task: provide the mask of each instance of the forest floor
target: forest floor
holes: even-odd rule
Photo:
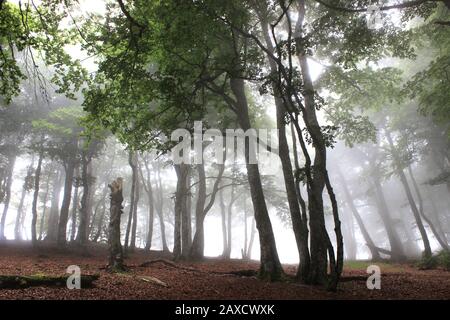
[[[68,266],[75,265],[80,267],[82,274],[100,274],[93,288],[87,288],[79,290],[70,290],[65,287],[33,287],[21,289],[0,289],[0,299],[450,299],[450,272],[442,270],[419,270],[413,263],[403,264],[373,263],[381,266],[381,290],[368,290],[366,286],[366,269],[370,262],[348,262],[344,268],[343,276],[345,281],[340,283],[338,292],[334,293],[328,292],[321,288],[288,282],[271,283],[260,280],[253,276],[240,276],[226,273],[241,270],[258,270],[258,263],[254,261],[226,260],[210,258],[203,262],[179,262],[175,265],[163,262],[153,263],[146,267],[139,267],[142,262],[158,259],[170,259],[170,255],[156,251],[146,252],[139,249],[125,260],[130,271],[122,274],[111,274],[104,269],[107,259],[107,252],[103,246],[90,247],[87,251],[74,248],[70,248],[64,252],[47,246],[34,250],[29,243],[18,243],[8,242],[0,244],[0,275],[64,275]],[[295,274],[295,265],[284,265],[287,274]],[[147,277],[158,278],[163,284],[146,281]]]

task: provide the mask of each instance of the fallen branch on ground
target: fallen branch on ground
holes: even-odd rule
[[[250,277],[257,276],[257,272],[258,271],[249,269],[247,270],[241,270],[225,272],[211,271],[207,271],[199,270],[194,268],[182,266],[178,265],[171,261],[164,259],[154,259],[156,260],[152,260],[146,261],[140,264],[139,267],[148,267],[153,264],[160,263],[164,264],[173,268],[194,272],[211,274],[222,275],[232,275],[244,277]]]
[[[65,287],[68,279],[70,275],[59,276],[37,275],[26,276],[14,275],[0,275],[0,289],[12,289],[32,287],[39,286],[54,287],[52,286],[61,287]],[[81,288],[93,287],[93,282],[99,278],[99,275],[81,275]]]

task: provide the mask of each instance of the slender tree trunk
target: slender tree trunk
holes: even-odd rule
[[[13,175],[16,158],[16,154],[8,158],[8,165],[7,178],[5,192],[4,206],[3,211],[0,222],[0,240],[4,240],[6,239],[4,231],[5,229],[6,219],[10,203],[11,197],[11,188],[13,180]]]
[[[221,215],[222,233],[222,238],[223,246],[222,257],[225,257],[228,250],[227,234],[226,215],[225,206],[223,196],[223,190],[222,188],[219,192],[219,202]]]
[[[347,204],[356,220],[359,228],[362,234],[367,246],[371,253],[371,259],[376,261],[381,259],[380,255],[375,244],[370,235],[364,224],[363,220],[360,215],[356,207],[355,207],[353,199],[348,188],[346,180],[339,167],[337,167],[337,171],[346,200]]]
[[[51,176],[52,178],[53,165],[51,165],[46,182],[46,187],[43,202],[42,200],[43,206],[43,210],[42,215],[40,221],[39,232],[39,236],[38,240],[42,240],[43,236],[45,220],[46,216],[47,208],[47,203],[50,187],[49,189],[50,184]]]
[[[412,171],[411,166],[408,166],[407,169],[412,182],[413,187],[417,196],[418,201],[419,205],[419,212],[421,216],[429,226],[433,233],[433,234],[441,246],[443,250],[449,251],[449,247],[445,239],[446,238],[441,237],[441,236],[434,224],[425,214],[424,210],[423,199],[415,178]]]
[[[161,179],[160,170],[159,164],[158,163],[157,168],[158,187],[157,194],[157,199],[156,203],[157,207],[157,214],[159,219],[161,238],[164,253],[165,252],[170,252],[169,248],[167,244],[166,234],[165,230],[164,213],[163,211],[164,207],[163,188]]]
[[[386,130],[386,137],[392,150],[393,155],[395,163],[394,165],[403,187],[406,195],[414,217],[423,241],[424,247],[424,253],[425,257],[431,257],[432,253],[430,243],[418,209],[415,202],[408,182],[402,168],[400,167],[401,163],[396,153],[393,142],[390,132]]]
[[[208,212],[212,207],[215,201],[216,196],[218,192],[223,173],[224,173],[225,165],[223,164],[220,165],[218,175],[214,183],[211,193],[209,201],[206,205],[206,179],[205,175],[204,164],[199,164],[197,168],[199,175],[199,181],[198,196],[196,206],[196,228],[194,237],[189,255],[190,259],[202,259],[204,256],[204,221]]]
[[[183,203],[182,212],[181,222],[182,226],[182,254],[183,258],[188,258],[190,251],[192,243],[192,238],[191,215],[191,193],[189,189],[190,185],[190,167],[187,168],[188,171],[186,179],[186,189],[185,199]],[[196,221],[197,223],[197,218]]]
[[[251,229],[250,238],[247,250],[247,257],[250,261],[251,260],[253,244],[254,243],[254,239],[256,231],[255,224],[255,220],[253,216],[252,221]]]
[[[194,240],[191,249],[192,252],[191,257],[195,259],[199,259],[203,258],[204,246],[204,221],[203,212],[205,208],[206,198],[206,179],[204,163],[203,162],[196,166],[199,181],[198,182],[197,195],[195,217],[195,229]]]
[[[436,204],[433,199],[430,199],[431,206],[434,220],[434,222],[441,237],[446,243],[448,243],[448,239],[446,234],[443,228],[445,228],[445,224],[442,223],[440,217],[438,210],[436,206]]]
[[[72,242],[75,240],[76,232],[77,215],[78,203],[78,194],[79,186],[78,181],[75,181],[75,185],[74,190],[72,207],[71,222],[72,220],[71,232],[70,241]],[[79,174],[79,166],[77,166],[75,170],[75,178],[78,178]]]
[[[104,203],[102,206],[102,210],[100,214],[99,220],[98,220],[96,232],[92,240],[94,243],[99,241],[100,236],[101,236],[104,219],[104,218],[106,211],[106,207]]]
[[[180,259],[182,254],[182,221],[183,209],[185,205],[186,201],[186,183],[188,172],[188,164],[177,164],[174,165],[176,173],[178,178],[177,183],[175,198],[175,205],[174,212],[175,210],[174,241],[174,246],[173,251],[175,261],[176,260]]]
[[[308,231],[306,226],[302,221],[302,217],[300,209],[299,201],[294,178],[292,166],[290,158],[290,153],[286,135],[286,109],[281,98],[275,82],[272,86],[273,87],[276,110],[276,114],[278,134],[278,141],[279,157],[281,161],[284,181],[293,229],[296,241],[299,257],[298,278],[304,282],[308,282],[310,263],[310,255],[308,245]],[[268,23],[261,14],[260,16],[261,24],[267,48],[270,52],[274,51],[268,28]],[[268,56],[269,65],[272,73],[276,75],[277,69],[277,65],[275,61]]]
[[[67,237],[67,225],[72,193],[73,181],[75,164],[75,160],[70,158],[66,165],[66,173],[64,189],[64,193],[63,200],[61,208],[59,221],[58,228],[57,242],[59,247],[63,247],[66,245]]]
[[[148,204],[148,219],[147,232],[145,246],[145,250],[150,250],[152,245],[153,232],[154,224],[154,215],[155,203],[151,178],[150,170],[147,159],[145,157],[144,160],[147,175],[145,180],[141,167],[138,163],[139,170],[141,177],[142,183],[147,194]]]
[[[81,199],[80,218],[76,240],[79,245],[84,246],[88,242],[89,230],[89,219],[91,211],[91,193],[92,195],[91,187],[93,187],[92,182],[92,159],[87,155],[83,151],[82,160],[82,178],[83,194]]]
[[[247,256],[248,254],[247,250],[248,242],[248,232],[247,213],[246,202],[244,199],[244,245],[242,249],[241,248],[242,258],[243,260],[247,260]]]
[[[135,198],[136,192],[136,162],[135,155],[134,151],[129,150],[129,154],[128,161],[130,166],[132,170],[132,175],[130,201],[130,205],[128,218],[125,239],[125,253],[127,252],[129,243],[129,239],[131,230],[132,222],[134,211]]]
[[[227,226],[228,224],[227,233],[227,241],[228,247],[227,245],[227,250],[225,253],[224,258],[229,259],[230,259],[231,255],[232,245],[232,223],[233,205],[237,198],[235,192],[235,188],[234,183],[231,187],[230,197],[230,201],[227,208]]]
[[[396,230],[395,225],[391,217],[391,214],[387,204],[381,184],[379,178],[379,174],[377,169],[372,176],[372,180],[375,190],[375,199],[378,211],[386,231],[390,245],[391,256],[391,260],[396,261],[402,261],[406,259],[404,252],[400,239]]]
[[[14,230],[14,238],[17,240],[22,240],[21,227],[21,223],[22,219],[24,202],[25,198],[27,192],[25,184],[24,185],[22,189],[20,200],[17,212]]]
[[[272,280],[278,280],[282,276],[283,272],[279,259],[277,251],[272,227],[265,200],[258,164],[249,163],[250,158],[254,159],[255,157],[253,148],[249,148],[246,142],[245,154],[247,173],[254,210],[257,228],[259,233],[261,252],[260,277]],[[236,99],[237,105],[239,108],[237,115],[240,126],[245,131],[251,128],[247,99],[245,93],[244,80],[239,78],[231,78],[230,83],[231,89]]]
[[[135,168],[134,167],[135,173],[135,194],[133,208],[133,219],[131,231],[130,252],[134,252],[136,245],[137,223],[138,218],[137,220],[138,203],[140,199],[140,185],[139,178],[137,170],[137,151],[135,157],[136,157]]]
[[[37,206],[39,194],[40,181],[41,171],[43,159],[43,154],[42,150],[40,151],[37,167],[35,172],[34,185],[33,203],[32,206],[32,215],[31,236],[33,245],[35,245],[37,242],[36,223],[37,225]]]
[[[59,168],[56,175],[54,177],[52,184],[53,184],[51,206],[50,213],[47,225],[47,234],[45,240],[52,241],[56,241],[58,229],[59,213],[59,208],[60,196],[63,180],[63,171]]]

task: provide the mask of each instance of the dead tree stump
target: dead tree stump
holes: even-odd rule
[[[123,179],[119,177],[114,181],[108,185],[111,191],[110,196],[110,210],[109,233],[108,237],[109,253],[109,257],[108,270],[115,272],[119,271],[124,271],[125,269],[123,262],[123,252],[120,238],[120,226],[121,216],[123,212],[123,208],[122,204],[123,200]]]

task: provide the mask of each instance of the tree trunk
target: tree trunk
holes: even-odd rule
[[[249,162],[250,158],[254,159],[253,148],[249,148],[246,142],[245,154],[247,173],[254,210],[257,228],[259,232],[261,254],[260,277],[272,280],[279,280],[283,273],[277,251],[272,227],[265,200],[258,164],[253,164]],[[230,83],[231,89],[236,99],[236,103],[239,108],[237,113],[240,126],[245,131],[251,128],[247,100],[245,92],[244,80],[239,78],[231,78]]]
[[[145,246],[145,250],[150,250],[152,245],[153,232],[154,222],[154,212],[155,204],[152,184],[150,170],[147,159],[144,157],[144,162],[147,175],[145,180],[144,177],[141,166],[138,163],[138,166],[143,186],[147,194],[148,204],[148,220],[146,240]]]
[[[204,221],[203,212],[205,207],[206,199],[206,182],[205,167],[203,162],[200,164],[196,165],[198,176],[199,181],[198,182],[197,195],[195,217],[195,230],[194,239],[191,248],[191,252],[190,256],[194,259],[199,259],[203,258],[204,248]]]
[[[253,216],[252,221],[251,229],[250,238],[247,250],[247,257],[250,261],[251,260],[252,254],[252,250],[254,241],[254,237],[256,232],[255,225],[255,220]]]
[[[133,219],[131,231],[131,236],[130,245],[129,247],[131,252],[135,252],[134,251],[136,247],[137,224],[138,218],[137,220],[138,203],[140,199],[140,185],[139,178],[137,170],[137,151],[135,155],[136,158],[134,170],[135,170],[135,192],[133,208]]]
[[[32,215],[31,236],[33,245],[37,244],[37,234],[36,230],[37,218],[37,206],[39,193],[40,181],[41,171],[43,159],[43,154],[42,150],[40,151],[37,167],[35,171],[34,186],[33,202],[32,207]]]
[[[43,206],[43,210],[40,221],[39,233],[39,237],[38,240],[42,240],[46,215],[47,209],[47,203],[49,191],[50,181],[52,176],[53,170],[53,165],[51,165],[50,169],[46,182],[46,187],[43,202],[42,200]],[[37,205],[36,203],[36,207],[37,209]]]
[[[10,203],[11,197],[11,188],[13,180],[13,173],[16,159],[16,155],[12,155],[14,156],[9,157],[8,161],[7,174],[7,178],[5,191],[4,206],[3,211],[0,222],[0,240],[4,240],[6,239],[4,231],[5,229],[6,219]]]
[[[83,152],[82,159],[82,178],[83,194],[81,199],[80,218],[76,240],[79,245],[84,246],[88,242],[89,230],[89,218],[91,214],[91,205],[92,201],[91,196],[93,192],[91,187],[93,187],[92,180],[92,158]]]
[[[429,226],[433,233],[433,234],[441,246],[443,250],[449,251],[449,247],[445,239],[440,234],[432,221],[425,215],[424,210],[423,199],[415,178],[412,171],[411,166],[408,166],[407,168],[418,200],[419,204],[419,211],[421,216]]]
[[[371,259],[375,261],[382,260],[376,246],[364,224],[363,220],[360,215],[356,207],[355,207],[353,199],[348,188],[346,180],[339,167],[337,167],[337,171],[342,187],[346,200],[347,204],[356,220],[359,228],[362,234],[367,246],[371,253]]]
[[[197,166],[199,176],[199,182],[198,197],[196,205],[196,228],[194,237],[189,255],[190,259],[202,259],[204,256],[204,221],[207,214],[214,204],[217,193],[219,191],[219,187],[225,168],[224,163],[219,166],[219,171],[216,179],[213,186],[210,197],[209,201],[205,206],[206,198],[206,179],[205,174],[204,165],[203,163]]]
[[[76,232],[77,217],[78,201],[78,194],[79,186],[78,181],[75,181],[75,184],[73,196],[72,210],[71,219],[72,222],[71,231],[70,241],[72,242],[75,240]],[[75,178],[78,178],[79,174],[79,166],[77,166],[75,170]]]
[[[136,161],[135,154],[134,152],[130,150],[129,152],[128,161],[130,166],[132,170],[131,193],[130,194],[130,205],[128,218],[126,231],[125,238],[125,253],[127,252],[128,248],[131,229],[132,225],[132,221],[134,212],[134,208],[136,191]]]
[[[182,212],[181,222],[182,228],[182,254],[183,258],[188,258],[192,244],[192,238],[191,215],[191,203],[190,180],[191,182],[190,175],[191,177],[190,171],[190,167],[188,167],[188,171],[186,179],[186,192],[185,199],[183,203]]]
[[[58,229],[59,213],[59,207],[61,188],[62,187],[63,173],[61,169],[58,169],[56,174],[52,182],[53,186],[50,213],[47,225],[47,234],[45,240],[52,241],[56,241]]]
[[[222,257],[225,257],[228,250],[227,234],[226,215],[225,206],[223,196],[223,190],[222,188],[219,192],[219,202],[221,215],[222,233],[222,238],[223,246]]]
[[[121,216],[123,212],[123,208],[122,204],[123,200],[123,196],[122,192],[123,188],[123,182],[122,178],[118,178],[109,185],[111,190],[110,197],[110,212],[109,233],[108,237],[109,253],[109,261],[108,266],[111,271],[119,271],[119,272],[124,270],[123,258],[123,254],[122,247],[120,239],[120,224]]]
[[[399,177],[403,187],[406,195],[418,228],[421,235],[424,246],[424,257],[431,257],[432,253],[431,248],[427,234],[421,218],[420,213],[413,198],[412,193],[405,175],[402,168],[400,167],[401,163],[396,153],[393,142],[390,132],[386,130],[386,137],[389,144],[392,150],[393,157],[395,164],[394,162],[395,169]]]
[[[25,184],[25,182],[22,190],[19,204],[16,217],[14,231],[14,238],[17,240],[22,240],[21,225],[22,218],[23,212],[24,200],[27,192]]]
[[[182,252],[182,242],[181,238],[182,226],[182,220],[181,222],[184,207],[186,202],[186,192],[187,194],[186,186],[186,182],[188,174],[188,165],[183,163],[181,164],[176,164],[174,165],[178,180],[177,179],[177,184],[175,198],[175,203],[174,210],[175,214],[174,237],[174,246],[173,248],[174,260],[180,259]]]
[[[106,211],[106,204],[105,204],[108,187],[107,183],[106,185],[105,183],[105,188],[102,197],[99,202],[98,205],[101,205],[102,209],[102,210],[99,217],[96,229],[96,232],[94,236],[93,237],[93,242],[97,242],[101,235],[104,219],[104,218]],[[94,220],[92,223],[94,224]]]
[[[73,182],[75,163],[75,159],[69,159],[66,165],[66,175],[65,180],[63,200],[61,208],[59,221],[58,228],[57,242],[59,247],[63,247],[66,245],[67,237],[67,225],[72,193]]]
[[[227,233],[227,245],[228,243],[227,250],[224,256],[227,260],[231,258],[232,244],[232,221],[233,205],[237,197],[236,198],[235,191],[235,187],[236,186],[232,185],[230,195],[230,201],[227,208],[227,226],[228,224]]]
[[[378,212],[384,225],[390,244],[391,260],[396,261],[401,261],[405,260],[404,251],[393,221],[391,217],[390,211],[387,204],[381,184],[379,180],[379,174],[377,170],[372,176],[373,184],[375,188],[375,198],[377,206]]]
[[[298,196],[294,179],[292,166],[290,158],[290,153],[286,135],[286,109],[281,98],[279,91],[275,82],[271,85],[274,93],[278,134],[278,143],[279,157],[281,161],[284,181],[293,229],[296,241],[299,258],[299,264],[297,276],[303,282],[308,282],[310,263],[310,255],[308,245],[308,233],[307,226],[302,221],[302,217],[300,209]],[[263,15],[260,15],[261,25],[266,45],[269,51],[273,54],[274,50],[268,28],[268,24]],[[271,72],[276,75],[277,71],[277,64],[273,59],[267,56]]]
[[[165,252],[170,252],[169,248],[167,244],[166,234],[165,230],[164,213],[163,211],[164,207],[163,188],[161,179],[160,170],[159,164],[158,163],[157,168],[158,187],[157,194],[157,200],[155,204],[157,205],[157,214],[159,219],[161,238],[164,253]]]
[[[247,260],[248,252],[247,253],[248,241],[248,230],[247,215],[247,211],[246,202],[244,198],[244,205],[243,203],[244,209],[244,245],[242,249],[241,250],[242,254],[242,258],[243,260]]]

